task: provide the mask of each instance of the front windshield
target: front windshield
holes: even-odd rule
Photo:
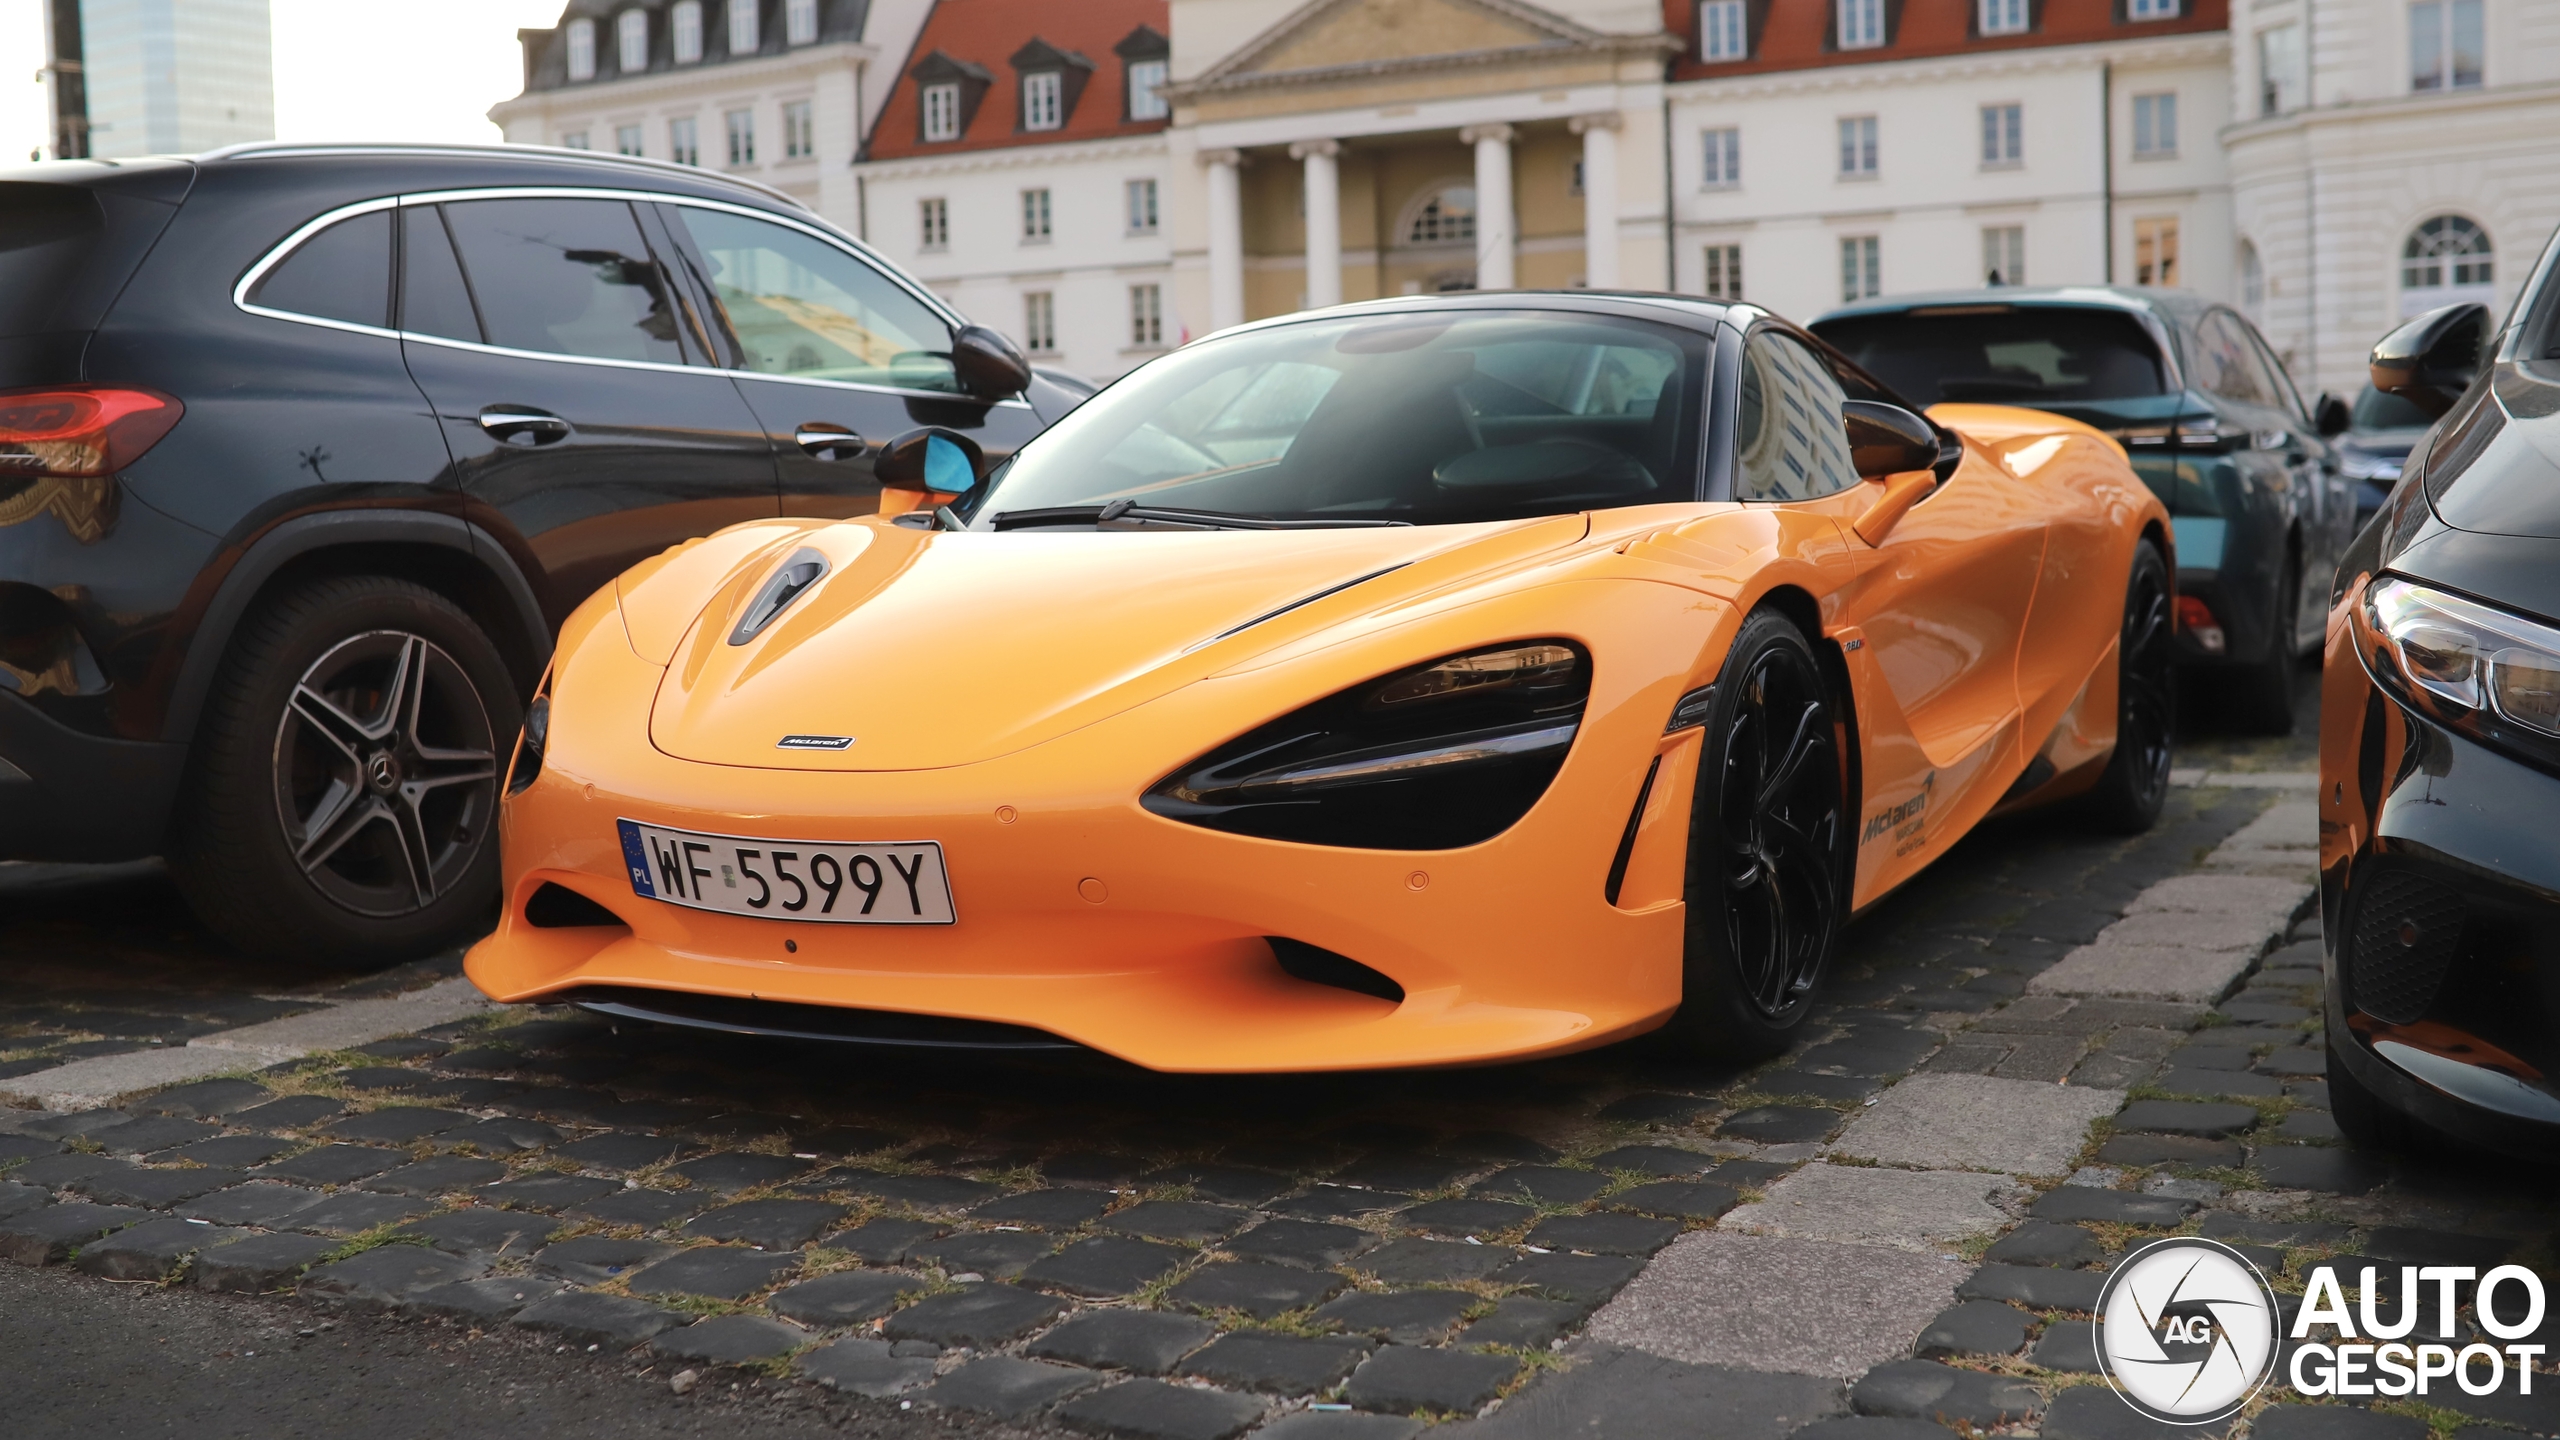
[[[1462,523],[1693,498],[1697,399],[1703,389],[1703,342],[1674,328],[1581,313],[1510,311],[1392,315],[1310,321],[1206,341],[1150,363],[1102,392],[1020,450],[963,512],[976,528],[1237,520],[1351,523]]]

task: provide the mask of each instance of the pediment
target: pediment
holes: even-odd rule
[[[1575,24],[1514,0],[1316,0],[1216,67],[1203,79],[1286,74],[1540,48],[1577,48],[1601,38]]]

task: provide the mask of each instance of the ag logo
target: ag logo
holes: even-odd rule
[[[2202,1425],[2223,1419],[2238,1410],[2270,1377],[2278,1355],[2276,1306],[2272,1290],[2251,1263],[2227,1246],[2199,1238],[2179,1237],[2153,1243],[2129,1255],[2111,1274],[2098,1301],[2096,1348],[2101,1370],[2118,1394],[2143,1415],[2171,1424]]]

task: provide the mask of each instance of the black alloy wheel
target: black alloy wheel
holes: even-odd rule
[[[2172,640],[2174,610],[2165,563],[2148,539],[2138,542],[2128,585],[2119,638],[2119,687],[2116,747],[2090,797],[2091,808],[2105,827],[2124,833],[2138,833],[2151,828],[2165,804],[2172,764],[2176,707],[2176,672]]]
[[[1847,911],[1849,885],[1844,748],[1849,740],[1830,686],[1804,634],[1782,615],[1766,610],[1747,619],[1726,662],[1709,715],[1693,810],[1687,886],[1688,920],[1683,1006],[1673,1025],[1686,1039],[1723,1055],[1746,1058],[1776,1053],[1808,1013]]]

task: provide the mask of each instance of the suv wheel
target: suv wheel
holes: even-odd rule
[[[406,958],[455,944],[486,922],[499,877],[495,824],[506,745],[522,722],[513,681],[488,637],[454,604],[415,583],[361,575],[313,582],[262,607],[237,634],[198,735],[186,801],[170,856],[173,873],[199,917],[238,947],[271,955]]]
[[[2271,625],[2273,634],[2265,657],[2235,674],[2231,692],[2236,721],[2250,733],[2271,736],[2291,735],[2295,726],[2293,689],[2297,667],[2297,638],[2301,584],[2299,559],[2289,556],[2282,573]]]

